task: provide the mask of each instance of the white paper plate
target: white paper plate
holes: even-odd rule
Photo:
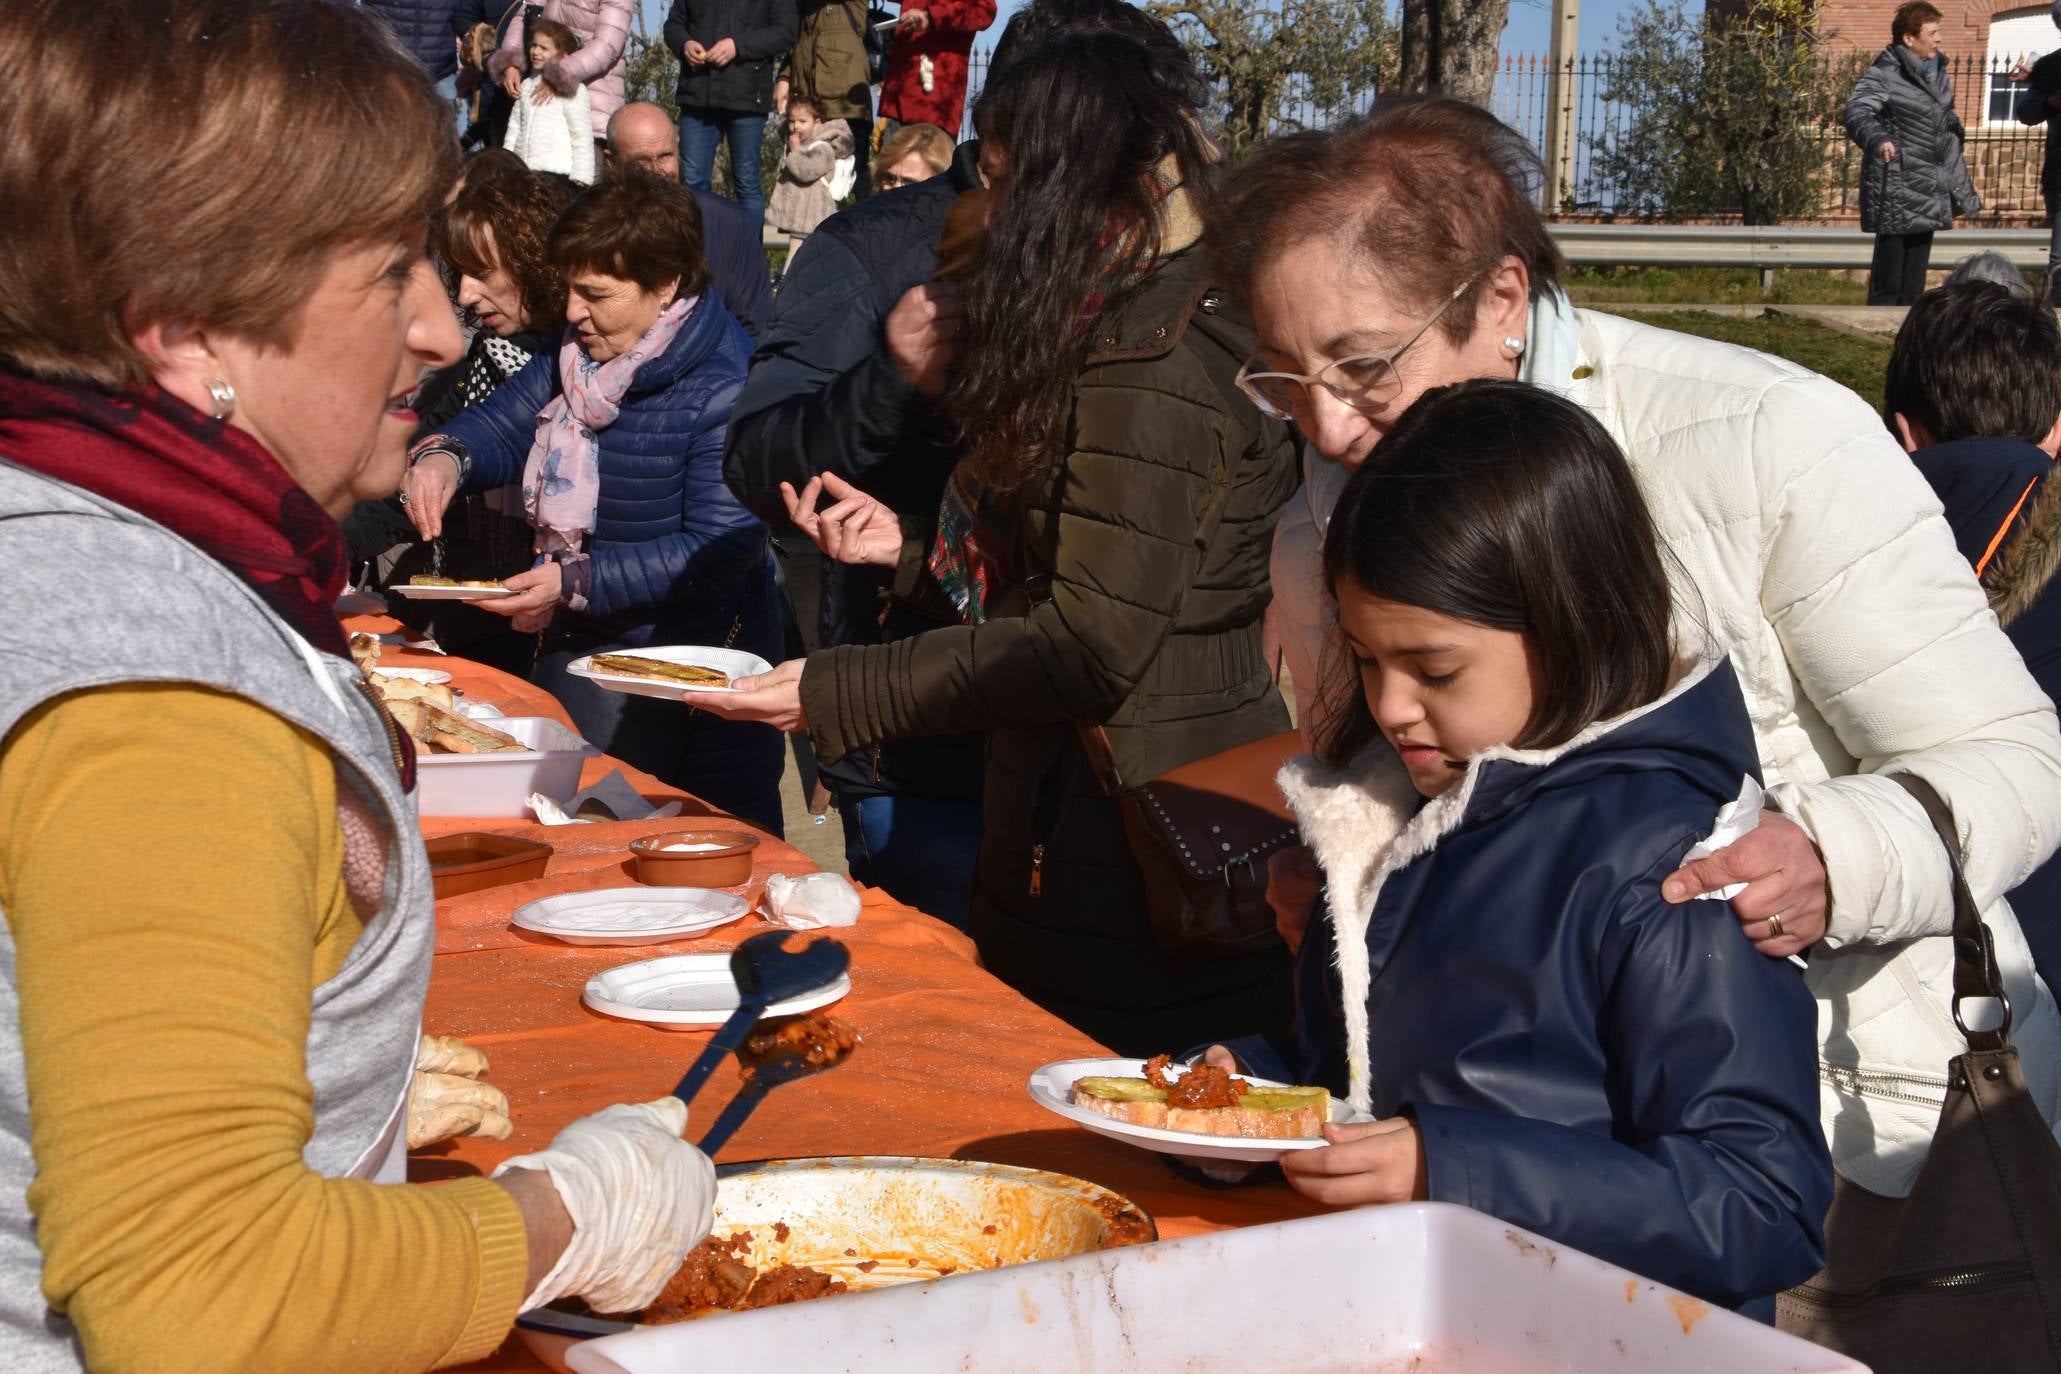
[[[375,666],[372,670],[373,675],[427,685],[448,683],[453,678],[449,671],[420,668],[395,667],[389,668]]]
[[[731,678],[770,672],[772,665],[759,656],[742,651],[717,647],[671,646],[618,651],[625,654],[670,663],[704,667],[722,671]],[[592,655],[579,658],[567,665],[567,671],[594,681],[610,690],[668,700],[679,700],[682,692],[727,692],[735,689],[727,687],[701,687],[597,671],[591,667]]]
[[[668,888],[624,887],[553,896],[526,904],[512,915],[513,926],[577,945],[640,945],[691,937],[736,921],[749,913],[750,905],[741,895],[715,890],[683,887]]]
[[[730,954],[726,953],[665,956],[611,968],[587,980],[582,1001],[589,1007],[604,1014],[668,1028],[693,1029],[718,1027],[728,1019],[741,1000],[729,967]],[[767,1016],[792,1016],[837,1002],[851,991],[850,976],[842,974],[835,982],[816,992],[771,1005]]]
[[[1198,1159],[1268,1162],[1287,1152],[1322,1147],[1322,1139],[1256,1140],[1152,1128],[1122,1122],[1069,1101],[1073,1081],[1090,1076],[1143,1077],[1145,1060],[1109,1058],[1055,1061],[1032,1072],[1027,1092],[1035,1103],[1092,1131],[1156,1152]],[[1333,1098],[1330,1119],[1335,1123],[1364,1123],[1374,1119]],[[1290,1086],[1244,1074],[1238,1075],[1257,1087]]]
[[[387,591],[409,599],[429,601],[457,601],[462,602],[492,600],[518,595],[519,591],[503,586],[481,587],[426,586],[407,584],[398,584],[389,587]]]

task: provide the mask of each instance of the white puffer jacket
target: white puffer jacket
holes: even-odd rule
[[[2061,843],[2061,738],[2053,709],[1998,626],[1929,489],[1870,407],[1845,388],[1780,358],[1578,310],[1564,375],[1530,377],[1588,408],[1624,446],[1663,541],[1694,587],[1677,589],[1678,607],[1728,645],[1752,715],[1771,804],[1798,822],[1819,845],[1831,880],[1830,930],[1811,956],[1810,980],[1818,999],[1825,1126],[1839,1172],[1866,1189],[1907,1195],[1936,1125],[1948,1060],[1966,1047],[1951,1020],[1951,892],[1948,865],[1921,807],[1877,771],[1908,771],[1929,780],[1954,811],[1967,879],[1992,928],[2014,1013],[2012,1035],[2044,1117],[2061,1122],[2061,1016],[2036,975],[2016,918],[2002,899]],[[1305,489],[1284,513],[1273,552],[1276,617],[1306,728],[1335,638],[1320,571],[1322,533],[1347,473],[1309,454]]]
[[[585,187],[595,180],[595,144],[590,134],[591,120],[588,87],[576,86],[570,96],[558,96],[540,107],[534,103],[533,95],[545,78],[534,76],[522,80],[519,96],[515,99],[504,139],[504,147],[519,156],[532,171],[565,176]]]

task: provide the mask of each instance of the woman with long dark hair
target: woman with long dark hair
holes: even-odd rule
[[[1273,519],[1296,483],[1286,427],[1263,416],[1233,385],[1253,335],[1199,252],[1213,153],[1195,118],[1196,76],[1178,48],[1095,33],[1062,37],[1021,54],[992,75],[975,113],[991,200],[989,233],[964,287],[964,328],[947,402],[967,453],[945,494],[936,531],[905,531],[886,508],[831,478],[832,507],[818,514],[815,482],[793,497],[795,517],[835,558],[899,566],[898,592],[924,582],[965,623],[882,646],[845,646],[786,664],[718,708],[810,731],[820,756],[832,760],[869,743],[956,731],[987,732],[985,819],[970,922],[987,968],[1101,1040],[1124,1050],[1178,1049],[1215,1030],[1217,1015],[1254,1029],[1277,1024],[1287,1009],[1286,950],[1219,960],[1169,958],[1149,932],[1145,891],[1118,815],[1083,747],[1080,724],[1105,726],[1119,775],[1129,784],[1285,728],[1288,719],[1259,650]]]

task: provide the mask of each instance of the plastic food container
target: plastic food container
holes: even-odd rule
[[[667,1326],[635,1327],[541,1356],[580,1374],[644,1374],[681,1370],[834,1370],[842,1374],[1048,1374],[1061,1370],[1086,1374],[1249,1374],[1256,1370],[1310,1374],[1652,1374],[1867,1374],[1864,1365],[1469,1209],[1426,1203],[1375,1207],[832,1297]],[[527,1338],[534,1311],[518,1321]]]
[[[466,832],[428,840],[425,847],[431,864],[435,898],[439,900],[502,885],[528,881],[542,877],[554,848],[550,845],[483,832]]]
[[[649,885],[718,888],[736,886],[750,881],[758,836],[742,831],[705,829],[662,834],[641,838],[631,843],[638,881]],[[689,845],[698,847],[690,851],[665,852],[668,846]]]
[[[602,752],[554,719],[546,717],[505,717],[492,726],[531,747],[525,750],[486,754],[418,754],[420,813],[429,817],[529,818],[528,796],[537,792],[560,800],[577,792],[583,761]]]

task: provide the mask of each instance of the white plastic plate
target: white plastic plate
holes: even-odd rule
[[[689,646],[669,646],[617,651],[624,654],[670,663],[710,668],[723,672],[732,679],[771,672],[772,665],[759,656],[742,651],[715,647]],[[702,687],[597,671],[591,667],[592,656],[585,656],[571,662],[566,668],[570,673],[587,678],[612,691],[678,701],[682,692],[727,692],[735,689],[727,687]]]
[[[690,1029],[719,1027],[736,1009],[741,999],[729,968],[729,953],[663,956],[609,969],[588,979],[583,995],[584,1004],[603,1014],[665,1027]],[[851,991],[850,976],[842,974],[835,982],[816,992],[771,1005],[767,1016],[792,1016],[837,1002]]]
[[[1043,1065],[1032,1073],[1028,1085],[1029,1096],[1039,1105],[1094,1132],[1159,1153],[1201,1159],[1258,1162],[1273,1161],[1285,1152],[1323,1147],[1323,1139],[1255,1140],[1145,1127],[1119,1121],[1069,1101],[1074,1080],[1090,1076],[1143,1077],[1144,1059],[1066,1059]],[[1329,1120],[1341,1123],[1364,1123],[1374,1119],[1333,1098]],[[1241,1078],[1257,1087],[1289,1086],[1274,1081],[1241,1074]]]
[[[427,685],[447,684],[452,678],[452,673],[442,670],[400,667],[388,668],[375,666],[372,670],[373,675]]]
[[[470,602],[498,599],[518,595],[519,591],[503,586],[481,587],[428,586],[407,584],[389,586],[388,592],[413,600]]]
[[[741,919],[750,911],[749,902],[735,894],[710,889],[625,887],[557,895],[526,904],[513,913],[513,926],[575,945],[642,945],[694,936]]]

